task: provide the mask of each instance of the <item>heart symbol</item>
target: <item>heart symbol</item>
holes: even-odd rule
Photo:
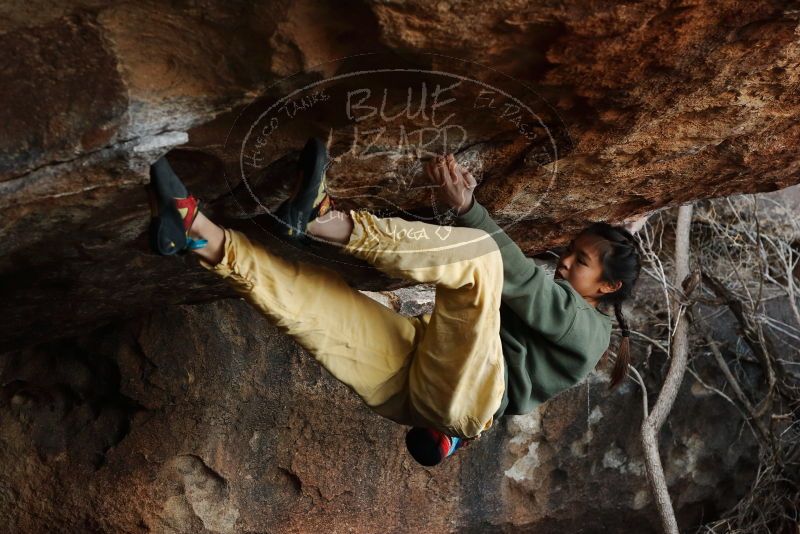
[[[449,236],[452,231],[452,226],[439,226],[435,231],[436,235],[442,240],[446,240]]]

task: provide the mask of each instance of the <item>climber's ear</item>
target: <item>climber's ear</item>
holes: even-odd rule
[[[622,282],[618,281],[614,283],[603,281],[599,288],[600,293],[604,294],[608,294],[613,293],[620,289],[622,286]]]

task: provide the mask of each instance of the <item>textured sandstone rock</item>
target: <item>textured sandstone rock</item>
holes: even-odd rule
[[[0,350],[3,402],[0,414],[0,513],[12,532],[134,532],[483,531],[656,530],[635,434],[640,398],[631,388],[607,396],[601,378],[581,384],[531,415],[507,419],[453,462],[434,471],[416,467],[402,448],[402,429],[376,417],[296,346],[254,313],[223,284],[187,257],[159,258],[147,251],[148,210],[144,192],[149,164],[165,153],[213,218],[262,240],[291,258],[325,263],[360,289],[378,293],[405,285],[325,248],[301,251],[277,242],[269,233],[271,211],[287,196],[294,158],[307,135],[329,137],[335,162],[328,175],[338,206],[435,219],[440,213],[419,180],[419,158],[396,151],[381,159],[353,158],[347,152],[362,132],[388,123],[377,115],[352,126],[335,108],[319,104],[299,111],[269,142],[269,153],[243,184],[240,171],[242,125],[254,124],[260,112],[299,87],[353,71],[404,68],[435,73],[365,77],[373,106],[386,88],[389,116],[402,111],[409,88],[416,103],[455,75],[469,79],[449,92],[454,122],[466,135],[431,148],[452,148],[480,179],[477,197],[529,255],[562,242],[592,220],[611,221],[700,198],[778,189],[798,182],[798,5],[781,0],[702,2],[666,6],[661,2],[386,1],[160,2],[13,0],[0,5]],[[682,524],[693,525],[731,505],[752,472],[752,446],[731,423],[709,437],[705,421],[738,421],[730,408],[687,383],[661,448]],[[508,108],[492,108],[477,82],[506,91],[530,106],[545,125],[531,138],[521,135]],[[404,314],[431,310],[424,288],[378,297]],[[355,82],[325,85],[331,98],[365,87]],[[431,129],[432,116],[405,118],[406,131]],[[396,126],[376,148],[391,149],[401,133]]]
[[[404,450],[404,428],[372,413],[348,388],[335,380],[304,351],[240,299],[228,299],[211,304],[176,306],[70,340],[5,354],[0,360],[5,406],[0,412],[0,509],[8,532],[162,532],[166,533],[233,532],[517,532],[657,532],[657,522],[643,469],[637,428],[641,417],[640,396],[631,383],[609,395],[605,374],[596,375],[527,415],[500,419],[492,430],[439,467],[420,468]],[[686,382],[660,445],[681,525],[693,525],[734,503],[752,475],[753,442],[746,433],[740,437],[736,409]]]

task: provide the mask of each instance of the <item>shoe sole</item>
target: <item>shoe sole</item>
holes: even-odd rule
[[[326,145],[319,138],[310,138],[301,152],[298,164],[298,169],[301,174],[299,185],[291,199],[287,200],[274,214],[288,226],[284,231],[284,235],[293,238],[297,238],[305,234],[306,227],[313,212],[314,206],[319,196],[320,185],[324,179],[328,157]]]
[[[183,219],[175,206],[173,198],[184,198],[188,197],[188,191],[174,172],[164,156],[152,165],[150,170],[151,180],[150,184],[146,186],[151,213],[151,222],[149,228],[149,240],[151,249],[159,255],[168,256],[182,253],[186,251],[186,236],[183,226]]]

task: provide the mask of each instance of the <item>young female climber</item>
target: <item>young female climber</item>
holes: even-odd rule
[[[391,276],[437,285],[433,313],[405,318],[349,287],[339,275],[323,266],[283,259],[237,231],[210,222],[163,157],[151,167],[151,246],[162,256],[190,251],[198,255],[201,266],[227,279],[234,289],[279,328],[290,335],[339,380],[352,389],[376,413],[411,428],[405,438],[410,455],[423,465],[435,465],[492,426],[498,416],[527,412],[551,396],[581,380],[593,368],[609,344],[611,319],[595,307],[602,302],[618,302],[629,294],[638,272],[638,259],[630,236],[606,225],[593,227],[579,236],[560,260],[560,280],[553,281],[518,249],[471,196],[475,181],[449,157],[432,162],[428,175],[437,180],[447,202],[457,210],[459,225],[448,227],[376,216],[362,210],[335,211],[325,189],[326,150],[321,140],[311,138],[301,153],[294,193],[274,214],[286,224],[286,238],[307,240],[306,234],[329,242],[342,244],[347,252],[366,261]],[[614,375],[617,383],[624,372],[625,357],[618,359]],[[624,321],[617,305],[617,315],[625,331]]]

